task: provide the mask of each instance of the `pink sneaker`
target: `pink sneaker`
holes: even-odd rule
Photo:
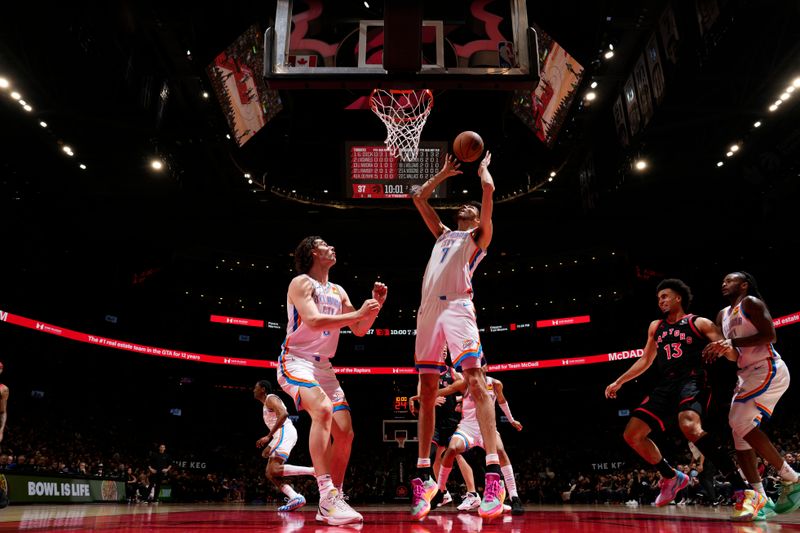
[[[655,505],[658,507],[662,507],[667,505],[674,500],[678,492],[688,485],[689,479],[687,475],[675,469],[676,476],[672,478],[662,478],[659,482],[660,492],[655,501]]]
[[[430,502],[438,491],[438,484],[430,478],[423,482],[420,478],[416,478],[411,482],[412,488],[412,507],[411,516],[416,520],[422,520],[427,516],[431,509]]]
[[[505,499],[505,486],[499,475],[494,473],[487,473],[485,477],[485,489],[483,499],[479,508],[479,513],[480,517],[485,519],[489,518],[493,518],[503,513],[503,502]]]

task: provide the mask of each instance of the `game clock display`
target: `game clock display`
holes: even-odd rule
[[[413,161],[404,161],[393,157],[382,142],[351,142],[346,144],[347,158],[347,198],[358,199],[368,199],[372,198],[385,199],[410,198],[411,186],[420,185],[441,169],[447,150],[447,142],[421,142],[417,160]],[[447,182],[443,182],[434,192],[431,198],[446,198]]]

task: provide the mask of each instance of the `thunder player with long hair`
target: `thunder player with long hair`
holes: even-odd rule
[[[483,353],[478,332],[471,279],[476,267],[485,256],[493,234],[492,220],[494,183],[489,169],[491,154],[487,151],[478,169],[482,190],[482,204],[465,204],[459,208],[456,216],[457,230],[446,227],[428,201],[435,188],[448,178],[462,173],[457,162],[448,154],[441,170],[412,193],[413,202],[436,240],[424,274],[420,307],[417,316],[417,331],[415,347],[415,364],[420,379],[420,406],[418,428],[419,445],[416,478],[412,480],[412,517],[422,520],[428,514],[438,494],[437,484],[432,478],[429,448],[435,425],[435,403],[440,372],[446,367],[441,347],[446,343],[455,368],[463,373],[475,402],[477,418],[483,437],[486,454],[486,473],[484,497],[478,513],[484,518],[496,517],[503,512],[501,471],[498,457],[494,407],[481,368]]]
[[[731,303],[717,314],[717,323],[722,329],[725,339],[710,344],[704,352],[711,356],[723,356],[737,363],[737,385],[734,391],[729,416],[738,461],[748,481],[757,494],[745,492],[737,495],[737,504],[734,510],[734,519],[745,520],[765,518],[772,512],[783,513],[794,511],[800,507],[800,480],[797,473],[784,459],[761,428],[762,421],[770,418],[778,401],[788,388],[790,380],[788,368],[774,347],[776,336],[773,320],[752,275],[740,271],[727,274],[722,283],[722,294]],[[783,482],[781,495],[774,505],[768,500],[757,466],[756,452],[776,469]]]
[[[290,283],[287,296],[288,325],[287,334],[278,363],[278,382],[284,391],[294,399],[298,409],[307,411],[312,419],[309,438],[309,449],[320,493],[320,501],[316,519],[334,526],[363,521],[363,517],[348,505],[342,496],[342,485],[352,445],[353,433],[350,408],[329,360],[334,357],[341,327],[349,327],[356,336],[364,336],[372,326],[387,296],[387,286],[375,281],[371,297],[356,311],[343,287],[329,281],[329,272],[336,262],[335,249],[318,236],[310,236],[302,240],[295,250],[295,264],[298,275]]]
[[[269,431],[267,435],[258,439],[256,443],[256,447],[265,449],[261,455],[269,460],[265,472],[267,478],[282,492],[286,495],[286,504],[279,507],[277,511],[292,511],[301,507],[306,503],[304,496],[295,492],[292,486],[285,481],[284,477],[305,475],[314,476],[314,468],[285,464],[297,441],[297,432],[291,420],[284,402],[276,395],[272,393],[272,387],[269,381],[259,380],[253,388],[254,398],[262,404],[263,420]]]
[[[709,342],[723,339],[721,331],[709,319],[686,313],[693,297],[690,288],[680,279],[665,279],[657,287],[658,305],[665,318],[652,321],[648,329],[648,336],[642,357],[617,379],[605,388],[606,398],[616,398],[618,390],[627,382],[641,375],[655,362],[661,375],[660,382],[633,412],[624,432],[624,439],[645,461],[656,467],[662,478],[659,483],[660,491],[655,502],[656,506],[667,506],[689,482],[688,476],[670,466],[649,435],[652,431],[664,431],[671,418],[676,416],[681,431],[737,490],[746,488],[729,456],[712,435],[702,428],[701,417],[707,413],[710,402],[710,391],[701,351]]]

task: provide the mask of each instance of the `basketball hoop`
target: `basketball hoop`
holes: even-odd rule
[[[394,436],[399,448],[404,448],[404,445],[407,439],[407,431],[405,430],[395,430],[395,434]]]
[[[372,110],[381,120],[387,128],[387,136],[385,143],[391,155],[404,161],[416,161],[418,154],[418,149],[421,133],[433,106],[433,94],[428,88],[420,91],[406,90],[393,90],[373,89],[370,98],[370,106]]]

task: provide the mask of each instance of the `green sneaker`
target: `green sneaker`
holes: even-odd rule
[[[759,521],[764,521],[772,518],[778,514],[775,511],[775,503],[770,499],[772,498],[767,498],[767,501],[762,509],[758,511],[758,512],[754,520]]]
[[[800,481],[792,483],[784,483],[782,484],[780,496],[775,504],[774,511],[778,514],[788,513],[797,510],[800,506]]]

